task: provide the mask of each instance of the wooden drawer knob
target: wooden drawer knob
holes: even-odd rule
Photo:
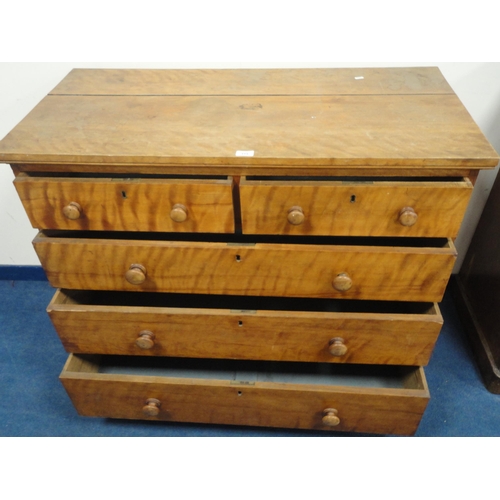
[[[399,222],[404,226],[410,227],[412,226],[417,222],[418,216],[414,209],[411,207],[406,207],[401,210],[399,217]]]
[[[63,213],[65,217],[71,220],[75,220],[79,219],[82,215],[83,212],[81,207],[78,203],[74,202],[70,202],[68,205],[63,208]]]
[[[171,219],[176,222],[180,223],[186,221],[186,220],[188,216],[187,209],[184,205],[180,204],[175,204],[172,209],[170,215]]]
[[[154,340],[155,336],[152,331],[141,331],[138,337],[135,342],[137,346],[138,347],[145,350],[153,348],[155,344]]]
[[[304,221],[305,217],[302,208],[298,206],[294,206],[289,210],[288,215],[288,222],[293,225],[301,225]]]
[[[147,275],[145,267],[139,264],[132,264],[127,272],[126,271],[125,277],[128,282],[134,285],[138,285],[144,283]]]
[[[324,415],[322,419],[323,424],[326,426],[331,427],[335,427],[339,425],[340,424],[340,420],[338,416],[338,411],[335,409],[329,408],[324,410]]]
[[[330,340],[329,347],[329,352],[330,352],[332,356],[338,357],[342,357],[343,356],[347,353],[348,349],[346,345],[344,343],[344,339],[339,337]]]
[[[159,400],[152,398],[151,398],[147,400],[145,405],[142,410],[145,415],[149,417],[155,417],[159,415],[160,409],[161,404]]]
[[[333,286],[337,291],[341,291],[341,292],[350,290],[352,286],[352,280],[348,274],[346,273],[339,273],[341,274],[337,275],[333,281]]]

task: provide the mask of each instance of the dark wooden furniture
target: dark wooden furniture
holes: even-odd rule
[[[500,394],[500,226],[499,222],[500,214],[500,177],[497,176],[482,214],[459,274],[456,278],[454,290],[459,312],[466,328],[477,362],[487,388],[491,393]]]

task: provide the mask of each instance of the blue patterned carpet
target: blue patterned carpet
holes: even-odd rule
[[[54,291],[46,281],[0,281],[0,413],[0,436],[111,436],[129,437],[142,436],[180,437],[184,436],[277,437],[341,437],[347,434],[296,430],[149,422],[86,418],[78,416],[58,379],[61,370],[67,357],[45,311]],[[426,374],[431,394],[431,400],[416,435],[421,436],[500,436],[500,396],[491,394],[485,389],[473,360],[452,300],[448,292],[441,307],[445,323]]]

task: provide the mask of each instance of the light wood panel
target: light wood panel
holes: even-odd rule
[[[152,376],[125,375],[71,371],[72,362],[70,358],[60,378],[78,412],[85,416],[176,421],[219,424],[296,428],[389,434],[412,435],[416,429],[428,402],[429,395],[423,369],[415,369],[412,378],[417,381],[418,388],[382,388],[289,384],[266,382],[242,383],[213,379],[187,379]],[[337,409],[340,422],[337,427],[327,427],[321,422],[326,408]],[[154,398],[160,402],[158,416],[146,417],[142,411],[149,398]]]
[[[329,235],[352,236],[390,236],[453,237],[457,235],[472,192],[472,185],[467,179],[460,182],[377,182],[279,181],[253,181],[243,179],[240,183],[240,193],[243,233],[250,234]],[[401,210],[410,206],[417,214],[417,222],[411,226],[404,226],[400,220]],[[288,221],[288,215],[294,206],[302,212],[303,221],[296,225]]]
[[[223,233],[234,232],[234,218],[232,194],[232,180],[134,179],[73,178],[35,177],[20,173],[14,182],[15,186],[33,227],[41,229],[76,229],[93,230],[185,232]],[[63,212],[70,202],[76,202],[81,208],[81,214],[75,221],[65,216]],[[172,218],[172,211],[177,204],[186,206],[187,218],[182,222],[175,222]]]
[[[77,289],[155,291],[162,292],[299,297],[333,298],[436,302],[441,301],[457,253],[450,240],[445,248],[421,248],[331,245],[257,244],[253,246],[235,244],[167,241],[99,240],[80,238],[50,238],[41,234],[34,239],[34,246],[49,280],[55,287]],[[139,284],[131,285],[124,276],[134,263],[144,267],[144,278]],[[336,291],[331,284],[340,273],[348,273],[352,280],[352,288],[344,292]]]
[[[442,318],[437,307],[427,313],[414,314],[394,313],[293,311],[289,310],[246,310],[100,305],[81,303],[65,303],[69,296],[62,291],[58,291],[48,308],[48,313],[67,352],[79,353],[235,359],[340,363],[383,364],[426,366],[442,325]],[[330,352],[331,339],[340,337],[347,350],[346,355],[336,356]],[[151,332],[154,337],[151,348],[143,349],[135,343],[143,331]]]
[[[104,163],[200,165],[227,165],[364,166],[432,166],[492,168],[498,163],[498,156],[455,95],[446,95],[300,96],[291,98],[284,96],[188,96],[184,97],[154,96],[47,96],[0,144],[0,161],[12,163]],[[253,151],[254,157],[237,157],[237,151]]]
[[[423,67],[421,68],[398,68],[298,69],[184,70],[84,69],[75,69],[49,94],[54,95],[325,95],[354,94],[449,94],[454,93],[437,67]]]

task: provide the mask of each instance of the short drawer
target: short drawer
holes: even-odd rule
[[[306,363],[281,363],[163,358],[70,355],[60,378],[78,412],[84,416],[217,424],[240,425],[407,435],[415,433],[428,402],[429,394],[422,367],[376,367]]]
[[[34,247],[51,284],[57,288],[96,290],[140,291],[229,295],[330,298],[427,302],[441,302],[456,256],[456,251],[451,240],[439,240],[425,241],[421,239],[391,241],[386,239],[348,240],[327,240],[317,244],[259,242],[250,244],[239,242],[233,243],[153,239],[151,234],[144,239],[119,239],[136,235],[101,235],[93,233],[79,238],[41,233],[34,239]]]
[[[66,351],[76,353],[156,356],[337,363],[381,364],[426,366],[443,322],[438,306],[434,304],[397,302],[340,301],[313,299],[291,299],[159,294],[143,293],[58,290],[48,308],[48,313]]]
[[[100,230],[155,232],[176,232],[227,233],[234,232],[234,217],[231,178],[221,179],[118,178],[58,177],[37,176],[22,173],[13,181],[33,227],[41,229]]]
[[[241,216],[243,233],[250,234],[329,235],[346,236],[383,236],[456,237],[469,201],[473,187],[469,179],[459,179],[455,181],[332,181],[294,181],[252,180],[242,179],[240,186]]]

